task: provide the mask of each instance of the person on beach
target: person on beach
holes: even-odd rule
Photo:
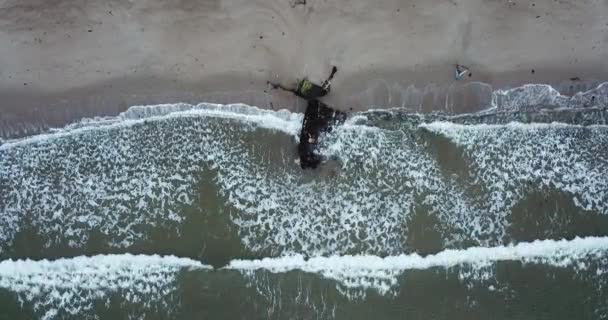
[[[468,71],[469,73],[469,68],[463,65],[457,64],[455,66],[455,75],[454,73],[455,80],[458,80],[462,78]]]

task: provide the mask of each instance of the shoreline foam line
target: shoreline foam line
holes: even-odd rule
[[[437,267],[449,268],[459,265],[484,265],[495,262],[507,261],[537,262],[557,266],[565,267],[571,265],[576,260],[590,255],[601,256],[608,256],[608,237],[590,237],[578,238],[571,240],[541,240],[520,243],[516,245],[492,247],[474,247],[460,250],[454,249],[445,250],[433,255],[421,256],[415,253],[413,254],[383,257],[366,255],[352,256],[348,255],[344,256],[315,257],[307,259],[302,255],[274,258],[266,258],[259,260],[233,260],[224,268],[245,271],[266,270],[274,273],[279,273],[296,270],[314,273],[337,272],[346,273],[359,270],[372,271],[391,271],[422,270]]]
[[[514,121],[503,124],[465,124],[455,123],[448,121],[434,121],[427,123],[422,123],[417,127],[426,129],[432,132],[441,133],[451,130],[453,131],[466,130],[490,130],[506,128],[510,129],[523,130],[557,129],[578,128],[597,128],[608,129],[608,125],[602,125],[598,124],[583,126],[585,125],[570,124],[561,122],[541,123],[525,123]]]
[[[602,105],[608,104],[608,96],[605,94],[608,88],[608,82],[601,82],[596,87],[583,91],[579,91],[571,95],[562,94],[554,87],[548,84],[536,83],[525,84],[521,86],[509,89],[496,89],[492,90],[490,107],[486,110],[499,109],[512,109],[520,107],[547,105],[556,105],[560,107],[574,108],[584,106],[585,104]]]
[[[79,122],[67,125],[62,129],[57,129],[51,132],[14,140],[4,140],[0,146],[0,150],[5,150],[16,146],[60,138],[66,136],[97,130],[104,130],[127,127],[150,121],[159,121],[182,117],[197,116],[228,119],[257,124],[261,128],[282,131],[297,138],[301,125],[303,115],[298,113],[289,113],[282,111],[263,110],[256,107],[239,104],[232,105],[198,104],[185,109],[165,112],[170,105],[135,106],[115,117],[92,119],[84,119]],[[128,111],[132,108],[136,111],[140,111],[146,108],[150,109],[158,108],[162,110],[159,115],[154,114],[137,118],[132,118]],[[174,104],[178,107],[184,104]]]

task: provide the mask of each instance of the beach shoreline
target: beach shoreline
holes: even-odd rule
[[[113,116],[125,111],[131,106],[182,103],[196,104],[201,103],[234,104],[241,103],[264,109],[278,110],[285,109],[290,111],[303,113],[307,102],[289,93],[259,85],[264,79],[257,79],[251,84],[250,79],[238,78],[209,78],[209,85],[198,83],[179,83],[173,80],[163,80],[153,77],[139,77],[131,79],[110,80],[95,85],[58,92],[45,93],[41,91],[30,92],[26,90],[0,92],[3,99],[2,114],[0,118],[0,137],[5,138],[17,137],[34,134],[53,128],[58,128],[85,118]],[[373,109],[402,108],[412,112],[440,112],[458,114],[478,112],[492,107],[492,98],[497,90],[515,88],[528,84],[515,81],[497,88],[487,83],[471,81],[454,81],[443,84],[428,83],[412,84],[405,88],[397,79],[386,80],[379,78],[363,80],[357,80],[345,81],[344,88],[334,86],[331,93],[323,100],[334,108],[349,113]],[[568,96],[593,89],[603,82],[599,80],[573,81],[565,80],[549,84],[562,94]],[[364,83],[360,87],[351,84],[354,82]],[[561,72],[564,76],[575,73]],[[537,83],[548,85],[549,81]]]
[[[377,2],[336,0],[332,1],[309,0],[304,4],[264,0],[144,1],[135,3],[119,0],[106,2],[57,0],[52,3],[40,0],[9,0],[0,6],[0,98],[0,136],[31,134],[49,127],[59,127],[86,117],[115,115],[133,105],[171,103],[243,103],[261,108],[303,111],[306,103],[289,94],[270,89],[267,80],[289,86],[304,77],[319,83],[328,75],[332,64],[339,68],[325,102],[340,110],[349,112],[369,109],[402,107],[417,112],[442,111],[452,113],[474,112],[488,107],[494,90],[517,87],[526,84],[548,84],[567,95],[591,89],[608,79],[608,3],[542,0],[517,3],[510,1],[410,1],[382,0]],[[470,67],[470,74],[457,81],[453,78],[456,63]]]

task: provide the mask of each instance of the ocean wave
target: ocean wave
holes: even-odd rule
[[[146,121],[160,121],[173,119],[181,117],[205,117],[235,120],[253,124],[259,127],[284,132],[298,138],[300,128],[303,115],[289,112],[285,110],[277,111],[266,110],[241,104],[225,105],[203,103],[196,105],[178,103],[174,104],[139,106],[134,106],[115,117],[106,117],[86,118],[60,129],[53,129],[49,133],[18,139],[4,141],[0,146],[0,150],[24,144],[42,142],[46,140],[79,134],[90,130],[111,129],[127,127],[142,123]]]
[[[462,125],[444,122],[435,122],[428,124],[423,124],[419,127],[444,136],[465,150],[466,155],[474,159],[476,183],[488,187],[495,196],[494,200],[498,203],[514,203],[522,194],[521,186],[529,182],[537,182],[544,188],[552,187],[574,195],[574,202],[583,210],[595,210],[603,214],[608,214],[608,188],[607,173],[608,158],[604,157],[602,149],[608,142],[608,126],[601,125],[593,126],[580,126],[561,123],[542,124],[538,123],[529,124],[511,123],[504,125]],[[506,189],[512,191],[510,200]]]
[[[492,95],[490,109],[516,109],[528,107],[554,107],[575,108],[595,106],[608,106],[608,82],[605,82],[590,90],[578,92],[571,96],[563,95],[556,89],[550,85],[544,84],[528,84],[515,88],[493,90]]]
[[[450,131],[465,130],[475,130],[479,131],[484,130],[490,130],[511,129],[525,131],[560,129],[582,129],[587,128],[591,129],[596,128],[604,129],[608,128],[608,125],[579,125],[560,122],[542,123],[529,123],[515,122],[515,121],[504,124],[463,124],[446,121],[434,121],[432,122],[419,124],[419,127],[431,131],[445,133]]]
[[[298,135],[303,115],[298,113],[293,113],[286,110],[273,111],[243,104],[230,104],[226,105],[207,103],[202,103],[195,105],[183,103],[177,103],[173,104],[145,105],[132,106],[125,111],[114,117],[102,117],[86,118],[60,129],[53,129],[54,132],[68,131],[85,127],[95,127],[119,123],[123,123],[138,120],[161,120],[169,116],[177,117],[180,116],[203,116],[237,120],[245,122],[251,122],[263,128],[278,130],[297,136]]]
[[[505,237],[505,228],[509,226],[508,217],[513,207],[528,196],[531,190],[550,191],[554,190],[570,196],[575,206],[585,211],[603,215],[608,214],[608,171],[608,159],[603,151],[608,143],[608,127],[603,125],[583,126],[560,123],[538,124],[511,123],[503,125],[480,124],[476,125],[464,125],[445,122],[431,122],[418,127],[446,138],[463,152],[463,156],[469,164],[467,169],[472,179],[471,185],[483,188],[488,195],[483,201],[488,204],[482,212],[487,217],[492,217],[492,227]]]
[[[540,240],[496,247],[473,247],[457,250],[447,249],[432,255],[404,254],[383,257],[372,255],[341,255],[306,257],[301,255],[266,258],[259,260],[233,260],[223,268],[215,269],[198,261],[171,256],[117,255],[104,255],[35,261],[29,260],[7,260],[0,262],[0,287],[16,295],[21,303],[26,303],[44,319],[87,315],[97,303],[107,304],[116,295],[125,299],[120,303],[128,303],[139,318],[149,312],[171,313],[179,304],[177,277],[183,271],[205,271],[203,278],[210,279],[225,272],[236,271],[252,281],[269,281],[263,273],[284,274],[297,271],[313,274],[335,282],[338,290],[350,298],[362,298],[367,290],[390,296],[399,286],[400,278],[415,270],[450,270],[458,272],[460,281],[494,282],[492,269],[499,263],[514,262],[523,265],[541,265],[554,268],[572,270],[581,277],[605,285],[608,268],[608,237],[587,237],[568,240]],[[279,285],[273,282],[270,286]]]
[[[347,289],[371,289],[385,295],[398,285],[398,277],[408,270],[424,270],[434,268],[452,268],[458,266],[464,266],[474,269],[484,268],[491,264],[507,261],[517,261],[523,264],[540,264],[562,268],[574,268],[578,270],[587,270],[597,259],[602,263],[593,270],[593,275],[600,276],[608,273],[608,237],[588,237],[569,240],[541,240],[519,243],[515,245],[492,247],[474,247],[457,250],[446,250],[427,256],[412,254],[382,257],[369,255],[314,257],[307,258],[301,255],[272,258],[266,258],[259,260],[233,260],[226,268],[240,271],[244,273],[261,270],[273,273],[284,273],[296,270],[318,274],[335,281]],[[474,276],[479,274],[469,270],[466,274]]]
[[[139,303],[142,309],[137,311],[140,317],[151,310],[172,310],[171,296],[175,288],[176,275],[181,270],[204,270],[212,268],[197,261],[169,256],[150,256],[123,254],[122,255],[102,255],[90,257],[79,257],[59,259],[51,261],[45,260],[38,261],[26,260],[7,260],[0,262],[0,287],[16,294],[22,304],[26,302],[32,305],[34,312],[41,315],[41,319],[54,319],[67,317],[84,317],[93,309],[95,301],[109,304],[111,296],[118,295],[122,298],[120,303]]]

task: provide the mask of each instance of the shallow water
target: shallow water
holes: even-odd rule
[[[398,110],[355,113],[345,124],[323,137],[320,151],[328,159],[318,171],[299,170],[296,149],[302,114],[266,111],[242,105],[173,105],[133,107],[116,118],[90,119],[44,134],[0,144],[0,282],[0,306],[5,318],[90,318],[361,319],[375,318],[496,319],[608,319],[608,112],[603,105],[580,110],[561,106],[496,109],[470,115],[413,114]]]

